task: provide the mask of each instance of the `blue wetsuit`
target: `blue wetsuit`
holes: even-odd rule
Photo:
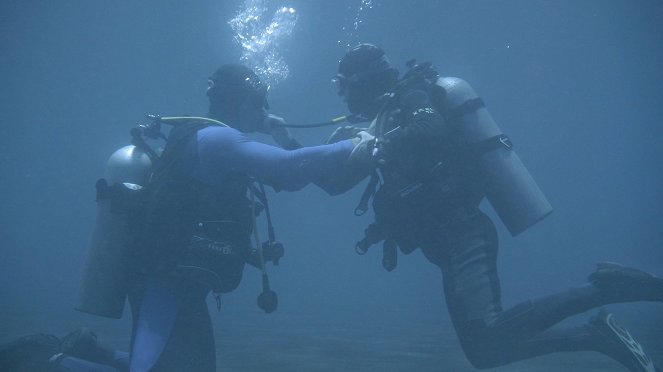
[[[205,299],[210,289],[197,284],[165,275],[154,274],[138,282],[129,295],[133,319],[131,354],[128,368],[132,371],[146,371],[151,370],[168,371],[193,370],[202,372],[215,370],[215,350],[213,332]],[[232,128],[212,126],[200,130],[189,140],[185,152],[185,164],[192,169],[190,180],[211,189],[223,189],[233,174],[242,174],[278,189],[295,191],[313,182],[324,188],[325,178],[342,170],[353,146],[350,140],[328,145],[302,148],[290,151],[253,141],[242,133]],[[109,367],[69,357],[63,359],[59,366],[61,371],[110,371]]]
[[[336,144],[301,148],[296,150],[288,151],[279,148],[254,141],[235,129],[222,127],[208,127],[199,131],[197,135],[198,155],[198,160],[194,166],[193,177],[201,182],[210,186],[223,187],[225,179],[230,171],[243,173],[275,188],[293,191],[300,189],[309,183],[313,182],[324,188],[324,178],[332,174],[343,170],[345,162],[353,148],[350,140],[343,141]]]

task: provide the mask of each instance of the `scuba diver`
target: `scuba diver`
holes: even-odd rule
[[[267,260],[276,264],[283,254],[281,245],[274,241],[263,184],[281,190],[296,191],[313,182],[325,190],[325,175],[342,172],[360,141],[360,137],[329,145],[301,147],[284,128],[273,125],[284,120],[267,112],[267,88],[252,70],[242,65],[222,65],[208,80],[209,118],[175,118],[162,153],[149,147],[143,139],[165,137],[157,130],[168,118],[153,117],[153,124],[132,132],[134,145],[117,150],[109,159],[105,178],[97,182],[98,214],[76,308],[83,312],[120,319],[127,297],[133,320],[130,354],[104,349],[86,329],[62,340],[46,335],[36,335],[21,339],[3,349],[3,359],[20,371],[20,355],[31,355],[30,365],[40,364],[36,370],[75,371],[214,371],[216,367],[214,337],[206,301],[208,294],[213,290],[219,306],[219,295],[233,290],[239,285],[246,262],[263,270],[263,290],[258,299],[258,306],[269,314],[277,308],[276,294],[270,289],[264,265]],[[260,247],[255,218],[262,211],[267,213],[270,239]],[[253,141],[244,134],[256,131],[272,134],[277,142],[289,150]],[[84,344],[86,352],[65,345]],[[257,247],[250,246],[252,234]]]
[[[512,235],[516,235],[538,222],[551,212],[552,208],[513,150],[513,145],[493,121],[484,104],[466,81],[451,77],[440,77],[429,63],[408,62],[409,70],[401,78],[381,48],[370,44],[360,44],[347,52],[340,61],[338,73],[332,80],[351,113],[365,117],[371,123],[367,131],[375,138],[360,145],[369,147],[364,156],[354,158],[355,174],[347,179],[343,186],[336,185],[337,192],[345,191],[370,174],[371,179],[354,214],[364,214],[371,198],[375,219],[365,231],[365,237],[355,246],[358,254],[364,254],[372,244],[383,242],[383,266],[390,271],[396,267],[398,249],[407,255],[419,247],[427,259],[441,269],[447,306],[463,350],[472,365],[478,369],[491,368],[553,352],[574,351],[597,351],[621,363],[631,371],[655,371],[654,365],[628,331],[617,324],[612,314],[603,309],[585,325],[578,327],[553,327],[565,318],[611,303],[642,301],[663,301],[663,280],[645,272],[608,262],[600,263],[587,284],[563,292],[526,301],[506,310],[502,307],[497,267],[498,241],[495,225],[479,208],[479,203],[486,197]],[[348,126],[337,129],[326,143],[355,136],[362,129]]]

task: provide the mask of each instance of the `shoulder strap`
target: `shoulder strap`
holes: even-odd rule
[[[451,120],[457,119],[467,114],[475,112],[481,108],[485,107],[485,104],[481,97],[474,97],[476,98],[469,99],[464,102],[458,106],[448,111],[446,117]]]
[[[200,130],[210,125],[195,121],[184,123],[175,126],[169,133],[165,148],[156,165],[154,171],[154,175],[159,175],[181,160],[184,148],[191,137]]]

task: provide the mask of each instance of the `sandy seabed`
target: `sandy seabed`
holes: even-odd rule
[[[319,319],[281,314],[266,315],[258,313],[244,314],[241,318],[229,315],[215,317],[216,311],[211,311],[216,337],[218,371],[227,372],[264,371],[277,372],[286,371],[319,372],[346,371],[422,372],[435,371],[476,371],[465,358],[450,324],[427,324],[414,320],[402,320],[395,324],[386,324],[367,320],[363,322]],[[120,349],[126,349],[129,343],[130,320],[128,316],[120,320],[110,320],[78,313],[54,314],[44,311],[33,314],[4,313],[0,326],[0,341],[4,343],[22,335],[39,332],[56,334],[60,336],[79,326],[84,326],[94,330],[105,344]],[[498,372],[537,372],[626,371],[621,365],[597,353],[579,352],[575,353],[559,353],[519,362],[490,370]],[[663,363],[663,329],[659,328],[637,329],[638,338],[654,361]]]

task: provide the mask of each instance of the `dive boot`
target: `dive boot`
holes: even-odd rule
[[[87,328],[79,328],[61,338],[48,334],[36,334],[23,337],[4,346],[0,347],[0,371],[4,372],[53,371],[63,358],[70,356],[97,363],[113,365],[112,351],[105,350],[97,341],[97,336]]]
[[[49,371],[54,369],[53,358],[58,356],[60,349],[60,341],[55,335],[41,334],[35,334],[22,337],[14,341],[0,347],[0,371],[7,372]]]
[[[96,361],[99,353],[97,341],[97,337],[95,333],[86,328],[79,328],[61,338],[60,352],[68,355],[87,360]]]
[[[663,279],[657,277],[641,270],[624,266],[611,262],[601,262],[597,264],[597,269],[594,273],[590,274],[588,279],[594,286],[600,290],[603,296],[610,302],[652,301],[663,301]]]
[[[646,355],[640,344],[634,339],[626,329],[618,325],[614,319],[614,315],[603,308],[597,315],[590,319],[589,324],[589,330],[596,338],[599,346],[598,351],[614,359],[628,368],[632,372],[661,372],[654,365],[650,358]]]

